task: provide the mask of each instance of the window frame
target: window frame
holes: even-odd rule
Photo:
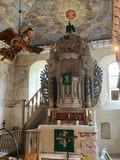
[[[113,86],[110,86],[110,78],[114,78],[112,77],[114,76],[110,75],[110,68],[109,67],[112,67],[110,66],[118,63],[116,61],[112,61],[114,62],[109,63],[108,67],[108,83],[109,85],[108,90],[109,94],[108,92],[109,96],[109,100],[114,102],[115,101],[115,102],[120,101],[120,97],[119,95],[118,99],[119,98],[118,100],[113,100],[112,97],[111,91],[118,91],[118,95],[119,93],[119,89],[117,87],[117,83],[114,85],[116,86],[115,88],[113,84]],[[118,80],[119,72],[118,70],[118,75],[112,74],[115,76],[116,82]],[[119,70],[119,65],[118,68]]]

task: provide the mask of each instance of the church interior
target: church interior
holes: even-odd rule
[[[119,160],[120,158],[120,105],[120,0],[0,0],[0,159],[3,160],[83,160]]]

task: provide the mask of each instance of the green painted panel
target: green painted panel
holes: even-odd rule
[[[74,130],[67,130],[59,129],[55,129],[54,132],[54,151],[67,152],[74,152]]]
[[[67,73],[62,73],[62,84],[65,85],[71,85],[72,83],[72,74],[69,72],[65,72]]]

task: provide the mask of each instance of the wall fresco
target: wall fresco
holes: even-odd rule
[[[71,9],[75,10],[76,14],[76,18],[71,22],[75,27],[76,28],[76,32],[82,36],[91,40],[107,39],[111,38],[112,20],[112,0],[78,0],[52,0],[54,1],[48,0],[45,1],[41,0],[24,0],[22,3],[22,30],[23,30],[27,28],[27,26],[31,26],[35,29],[35,33],[33,37],[32,38],[32,43],[35,44],[42,45],[48,44],[55,41],[65,34],[65,28],[68,23],[68,19],[67,19],[65,14],[67,10]],[[13,27],[17,32],[18,24],[18,16],[19,4],[19,0],[13,1],[15,0],[1,0],[0,3],[0,12],[3,14],[0,14],[0,20],[1,22],[0,27],[0,31],[8,27]]]

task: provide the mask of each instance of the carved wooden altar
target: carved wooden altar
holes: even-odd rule
[[[87,40],[86,40],[75,34],[71,34],[67,39],[65,37],[61,37],[56,43],[56,44],[50,53],[50,58],[48,62],[49,80],[48,89],[49,87],[49,118],[50,122],[54,123],[58,120],[62,120],[62,123],[69,121],[69,122],[73,122],[77,120],[79,120],[81,124],[88,124],[89,114],[91,110],[91,117],[92,117],[91,121],[93,121],[94,117],[94,108],[95,104],[94,101],[95,97],[94,93],[95,90],[94,85],[95,87],[94,74],[94,65],[93,60],[91,57]]]

